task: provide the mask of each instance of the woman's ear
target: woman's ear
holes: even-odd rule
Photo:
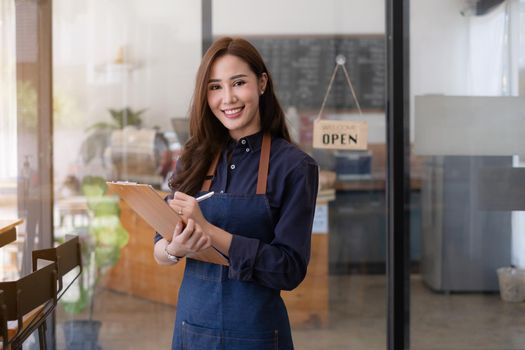
[[[266,89],[268,78],[268,77],[267,73],[262,73],[259,79],[259,91],[260,95],[263,95]]]

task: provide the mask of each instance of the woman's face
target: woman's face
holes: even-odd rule
[[[235,56],[227,54],[216,59],[211,67],[207,90],[207,101],[210,108],[214,114],[229,131],[231,137],[237,140],[241,138],[258,132],[260,128],[259,98],[266,87],[267,79],[266,73],[263,73],[259,79],[245,61]]]

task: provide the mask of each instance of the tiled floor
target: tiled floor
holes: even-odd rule
[[[434,293],[423,285],[419,276],[413,275],[411,285],[411,349],[432,350],[468,350],[472,349],[497,350],[525,350],[525,303],[514,304],[502,302],[497,294],[455,294],[447,295]],[[386,278],[382,276],[349,275],[330,277],[330,321],[328,326],[322,329],[294,329],[293,334],[297,350],[337,350],[358,349],[369,350],[386,348],[386,293]],[[105,290],[99,295],[94,317],[102,321],[99,344],[105,349],[169,349],[175,312],[175,308]],[[57,332],[58,349],[64,349],[63,334],[59,324]]]

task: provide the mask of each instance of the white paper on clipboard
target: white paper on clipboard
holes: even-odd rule
[[[172,237],[175,227],[180,220],[179,216],[164,200],[151,185],[128,182],[106,182],[110,191],[118,195],[140,216],[156,231],[166,239],[170,241]],[[188,256],[197,260],[224,265],[228,266],[228,260],[219,252],[214,247],[209,248]]]

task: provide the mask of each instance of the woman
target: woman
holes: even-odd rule
[[[283,112],[275,95],[271,77],[260,55],[250,43],[242,39],[222,38],[213,43],[203,58],[197,74],[196,85],[190,112],[190,137],[179,160],[176,173],[171,180],[171,188],[176,191],[170,204],[187,225],[176,227],[171,243],[156,235],[155,257],[160,264],[174,263],[186,255],[213,246],[229,259],[229,266],[216,265],[188,258],[183,281],[180,289],[173,340],[173,349],[240,349],[244,350],[293,349],[290,327],[285,306],[280,296],[280,290],[292,290],[305,278],[310,253],[311,231],[318,185],[318,166],[314,160],[291,143]],[[197,204],[194,197],[209,191],[216,192],[211,198]]]

